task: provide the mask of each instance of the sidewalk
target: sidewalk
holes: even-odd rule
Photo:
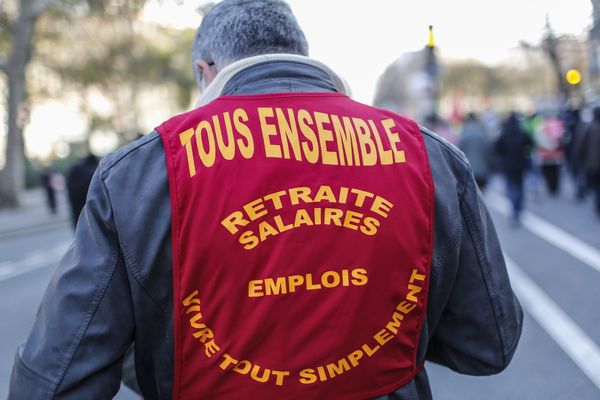
[[[24,192],[22,198],[22,206],[18,209],[0,209],[0,240],[5,237],[26,233],[34,232],[62,225],[66,225],[70,224],[70,214],[68,202],[65,191],[61,191],[57,192],[57,214],[51,214],[46,204],[45,192],[41,188],[37,188]]]

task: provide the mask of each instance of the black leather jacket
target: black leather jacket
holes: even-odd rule
[[[73,243],[61,261],[45,293],[30,335],[17,352],[11,379],[9,399],[110,399],[119,389],[123,356],[133,341],[135,345],[136,371],[145,400],[171,398],[173,371],[173,306],[171,260],[171,212],[164,152],[158,132],[153,132],[103,159],[92,182],[85,207],[81,215]],[[500,246],[490,217],[475,184],[471,168],[462,153],[433,133],[423,130],[435,185],[435,241],[426,321],[421,334],[418,357],[442,364],[460,373],[479,375],[493,374],[502,371],[512,359],[521,331],[522,311],[511,289]],[[223,89],[223,95],[295,91],[300,92],[335,91],[326,73],[316,67],[294,62],[268,62],[240,71]],[[430,399],[431,395],[427,376],[424,370],[411,383],[386,397],[397,399]]]

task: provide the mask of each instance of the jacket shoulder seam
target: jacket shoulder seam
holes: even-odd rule
[[[136,151],[146,145],[160,139],[160,135],[157,135],[139,143],[126,151],[123,154],[115,155],[116,158],[111,160],[107,160],[101,173],[101,176],[104,181],[105,175],[114,167],[121,161],[132,153]],[[151,136],[154,132],[158,132],[155,129],[151,134]]]

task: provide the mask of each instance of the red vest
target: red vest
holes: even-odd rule
[[[410,382],[422,367],[416,363],[417,345],[425,315],[433,242],[433,185],[424,142],[416,123],[393,113],[363,105],[337,93],[288,93],[262,95],[224,96],[203,107],[175,117],[158,127],[166,152],[172,210],[175,356],[173,399],[364,399],[388,393]]]

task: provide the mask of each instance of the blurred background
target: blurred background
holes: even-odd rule
[[[324,62],[347,80],[356,100],[408,115],[463,150],[471,162],[502,241],[514,289],[527,312],[523,336],[513,363],[504,373],[493,377],[465,377],[434,365],[427,366],[436,399],[600,399],[600,149],[592,146],[600,144],[600,100],[600,0],[530,0],[478,1],[470,0],[402,2],[389,0],[349,1],[288,0],[307,36],[312,57]],[[83,204],[90,179],[100,158],[146,133],[172,115],[191,109],[198,94],[192,77],[190,53],[194,32],[212,2],[188,0],[0,0],[0,271],[0,398],[6,396],[14,351],[30,329],[37,307],[55,265],[73,237],[73,225]],[[503,137],[514,133],[529,138],[522,149],[506,143]],[[124,387],[117,398],[137,398]],[[524,154],[521,160],[510,159],[515,152]]]

